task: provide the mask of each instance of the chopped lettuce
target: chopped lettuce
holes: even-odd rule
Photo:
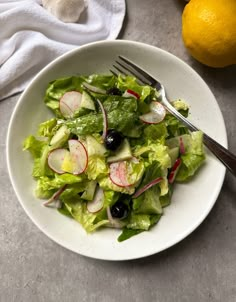
[[[203,163],[205,159],[205,156],[203,148],[203,133],[199,131],[197,131],[191,133],[191,139],[188,146],[186,146],[186,153],[181,156],[182,162],[176,178],[177,181],[184,181],[188,179],[195,174],[195,173],[200,167]]]
[[[185,181],[192,177],[203,163],[205,158],[203,146],[203,134],[199,131],[190,133],[182,123],[168,112],[163,121],[157,124],[145,124],[140,120],[139,116],[150,111],[150,102],[158,99],[158,94],[154,88],[146,85],[140,85],[133,76],[93,75],[88,76],[74,76],[57,79],[49,83],[44,99],[45,105],[52,110],[55,116],[39,125],[37,133],[38,137],[31,135],[26,138],[23,145],[23,149],[31,153],[33,160],[33,176],[37,182],[35,194],[38,198],[47,199],[52,197],[62,188],[59,197],[61,204],[60,213],[74,219],[80,223],[86,231],[90,233],[102,227],[109,227],[111,224],[108,217],[107,208],[112,208],[116,202],[120,202],[127,207],[127,216],[120,218],[123,228],[118,240],[120,242],[149,229],[157,223],[163,214],[164,208],[170,204],[174,185],[169,183],[168,177],[176,159],[181,158],[181,165],[176,176],[175,181]],[[104,128],[104,116],[98,103],[97,98],[102,103],[107,116],[108,129],[113,129],[121,133],[128,148],[125,153],[122,147],[114,152],[106,149],[102,135]],[[79,139],[85,147],[87,156],[87,166],[83,173],[75,176],[68,144],[68,139]],[[82,106],[73,113],[73,117],[64,118],[60,110],[60,99],[67,91],[79,91],[82,95]],[[66,173],[62,174],[55,173],[48,165],[47,160],[49,152],[56,148],[63,148],[67,150],[61,164],[61,169]],[[130,185],[119,186],[112,182],[110,175],[110,168],[109,163],[112,161],[123,161],[122,167],[125,169],[117,172],[116,178],[125,173],[125,179]],[[97,213],[90,213],[87,209],[87,202],[93,202],[96,190],[98,186],[103,190],[103,206]],[[172,105],[186,117],[190,109],[184,100],[175,100]],[[161,181],[143,191],[137,198],[133,198],[134,193],[146,186],[159,177]],[[85,82],[99,89],[104,93],[89,91],[84,86]],[[128,90],[132,90],[138,94],[138,98],[124,94]],[[180,153],[180,136],[184,144],[185,154]],[[114,87],[118,92],[116,96],[111,93]],[[122,149],[123,155],[119,156]]]
[[[86,204],[78,195],[77,198],[73,198],[73,200],[68,200],[64,202],[65,205],[68,211],[74,219],[80,223],[87,232],[92,232],[96,230],[98,228],[105,225],[109,223],[108,219],[104,219],[102,220],[96,221],[97,215],[93,213],[88,212]]]

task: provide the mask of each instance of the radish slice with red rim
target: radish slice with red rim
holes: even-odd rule
[[[134,195],[133,194],[133,198],[137,198],[139,196],[144,192],[153,186],[157,184],[162,181],[163,178],[161,177],[159,177],[153,180],[149,183],[147,184],[143,187],[136,191]]]
[[[55,172],[59,174],[62,174],[66,172],[62,170],[62,164],[65,158],[69,153],[69,152],[67,149],[59,148],[51,151],[48,156],[48,166]]]
[[[119,172],[120,166],[120,162],[115,162],[110,164],[110,174],[109,176],[112,182],[116,185],[121,187],[125,187],[123,183],[120,178],[120,174]]]
[[[104,192],[99,186],[96,190],[94,197],[92,201],[88,201],[87,204],[87,210],[91,213],[96,213],[100,211],[103,207],[104,203]]]
[[[140,118],[144,123],[151,124],[155,124],[159,123],[164,119],[166,114],[166,110],[164,106],[159,102],[155,101],[152,101],[150,105],[150,112],[147,113],[140,116]]]
[[[120,229],[124,227],[125,223],[120,220],[116,218],[114,218],[112,217],[110,208],[108,205],[107,210],[107,216],[110,223],[109,227],[110,226],[111,227]]]
[[[103,118],[103,132],[102,137],[104,141],[106,137],[107,136],[108,126],[108,122],[107,115],[105,109],[103,105],[99,99],[96,99],[99,105],[102,112]]]
[[[178,172],[182,162],[181,159],[182,158],[177,158],[169,174],[168,179],[168,181],[171,185],[173,183],[177,174],[177,172]]]
[[[132,185],[133,185],[133,183],[129,183],[127,179],[127,166],[125,161],[121,161],[119,162],[115,162],[110,164],[110,175],[109,175],[112,182],[116,185],[120,187],[128,187]]]
[[[62,115],[66,118],[70,118],[73,117],[74,113],[80,108],[81,103],[82,95],[80,92],[76,91],[70,91],[68,92],[67,92],[61,97],[59,105],[60,111]]]
[[[86,170],[88,162],[88,156],[87,151],[84,145],[79,141],[74,139],[70,139],[68,142],[70,153],[72,164],[73,171],[72,173],[76,175],[83,173]]]
[[[130,89],[127,89],[123,94],[122,96],[125,97],[134,97],[135,99],[139,99],[140,97],[140,95],[136,92]]]
[[[106,90],[100,88],[92,85],[86,82],[83,82],[83,86],[89,90],[89,91],[100,94],[106,95]]]

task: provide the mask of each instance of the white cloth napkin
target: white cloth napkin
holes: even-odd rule
[[[74,48],[90,42],[101,40],[111,40],[117,37],[121,29],[125,13],[125,0],[87,0],[88,7],[82,14],[77,23],[64,23],[49,13],[46,9],[41,6],[41,0],[24,0],[16,1],[10,0],[6,1],[4,0],[0,2],[0,100],[12,95],[23,90],[32,78],[45,66],[51,61],[60,55]]]

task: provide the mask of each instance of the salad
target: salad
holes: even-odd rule
[[[54,206],[60,213],[68,216],[79,222],[88,233],[103,227],[112,227],[122,229],[117,241],[123,241],[141,232],[150,230],[159,220],[163,214],[163,209],[170,204],[175,183],[190,180],[205,160],[205,156],[203,148],[203,134],[199,131],[190,133],[188,129],[172,115],[166,111],[164,106],[159,102],[158,92],[153,87],[140,85],[134,77],[130,76],[99,75],[95,74],[88,76],[74,76],[56,79],[48,84],[44,99],[45,105],[53,111],[54,117],[40,124],[36,135],[29,135],[24,142],[24,149],[30,152],[34,160],[32,176],[37,180],[35,192],[36,198],[45,199],[44,206]],[[189,108],[184,100],[174,100],[172,105],[185,116],[188,116]]]

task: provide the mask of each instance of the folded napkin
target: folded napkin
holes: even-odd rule
[[[59,20],[41,6],[41,0],[35,0],[7,1],[3,0],[0,4],[0,100],[12,95],[23,90],[32,78],[45,66],[51,61],[60,55],[74,48],[90,42],[102,40],[111,40],[117,37],[122,26],[125,13],[125,0],[87,0],[88,7],[82,14],[77,23],[65,23]]]

